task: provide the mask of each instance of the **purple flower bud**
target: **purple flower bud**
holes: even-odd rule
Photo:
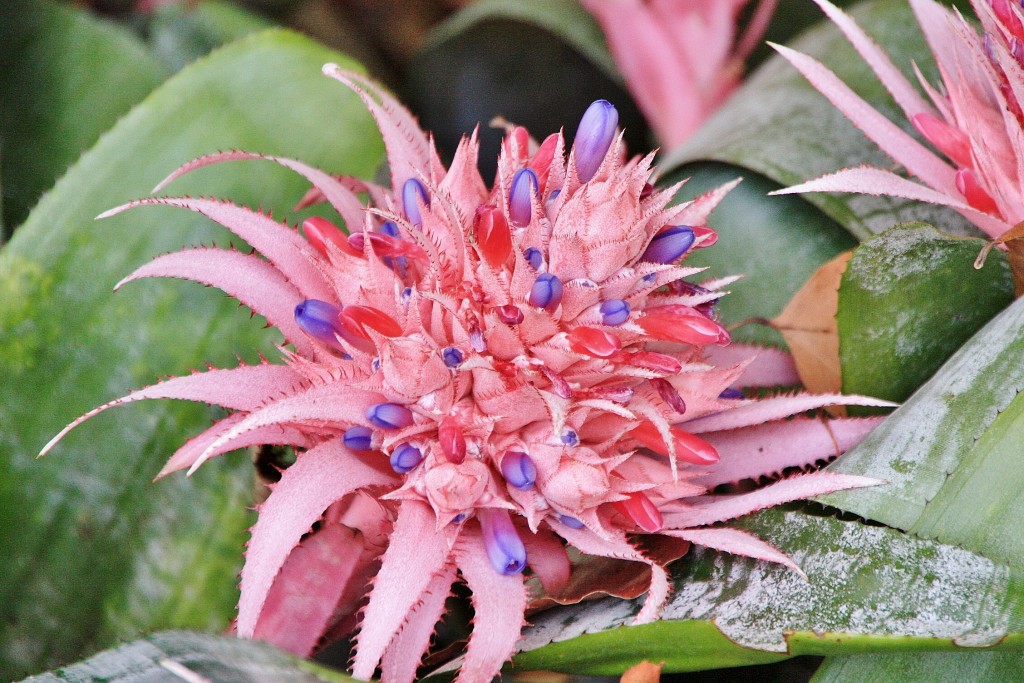
[[[420,209],[420,203],[424,206],[429,206],[430,204],[426,189],[418,179],[411,178],[405,181],[402,191],[402,201],[405,214],[411,224],[418,226],[422,225],[422,217]]]
[[[628,320],[631,309],[628,303],[621,299],[611,299],[603,302],[600,306],[600,310],[603,324],[610,326],[620,326]]]
[[[504,509],[484,508],[478,511],[477,516],[480,521],[486,550],[492,565],[497,572],[504,575],[512,575],[520,573],[526,566],[526,550],[510,518],[508,511]]]
[[[554,205],[561,193],[561,189],[554,189],[549,193],[547,198],[545,202],[545,209],[551,219],[551,213],[553,209]]]
[[[458,524],[464,521],[468,517],[467,513],[463,512],[458,514],[451,520],[451,524]]]
[[[368,427],[356,425],[350,428],[343,434],[343,442],[345,446],[351,450],[358,451],[368,451],[373,449],[372,442],[373,431]]]
[[[618,120],[617,109],[607,100],[597,100],[589,106],[583,116],[577,129],[573,147],[577,172],[581,182],[588,182],[596,173],[604,159],[614,139]]]
[[[386,221],[379,227],[379,232],[395,238],[401,238],[401,233],[397,224],[392,221]]]
[[[385,402],[372,405],[366,410],[366,416],[369,421],[380,428],[392,430],[407,427],[413,424],[413,414],[408,408],[400,404],[389,402]]]
[[[339,307],[324,301],[315,299],[311,299],[300,302],[295,308],[295,320],[299,327],[307,334],[321,341],[336,347],[339,346],[336,337],[341,331],[338,325]]]
[[[673,263],[689,250],[695,240],[694,230],[688,226],[667,226],[656,234],[641,257],[642,261],[664,264]]]
[[[566,515],[559,515],[558,519],[564,525],[573,529],[580,529],[585,526],[583,522],[576,518]]]
[[[524,257],[528,264],[535,270],[539,271],[543,264],[543,256],[539,249],[533,247],[529,247],[524,252]]]
[[[500,469],[506,481],[511,485],[522,490],[528,490],[533,488],[536,480],[537,474],[536,466],[528,454],[518,451],[507,451],[502,459]]]
[[[572,447],[578,446],[580,442],[577,432],[570,428],[566,428],[561,435],[561,441],[564,445]]]
[[[528,226],[532,218],[532,200],[539,187],[539,181],[534,171],[527,168],[516,172],[512,180],[509,198],[509,217],[513,225],[517,227],[523,227]]]
[[[744,395],[741,389],[733,387],[728,387],[720,393],[719,398],[722,399],[743,399]]]
[[[395,472],[401,474],[407,473],[416,467],[423,459],[422,451],[409,443],[402,443],[394,449],[390,457],[390,463]]]
[[[375,372],[380,371],[381,363],[380,359],[376,357],[372,359],[371,364],[372,371]]]
[[[441,353],[446,366],[453,369],[461,365],[464,360],[464,355],[461,350],[453,346],[449,346],[444,348]]]
[[[532,288],[528,299],[529,303],[533,306],[546,309],[550,311],[554,310],[561,302],[563,294],[563,287],[562,283],[558,277],[550,273],[543,273],[539,275]]]

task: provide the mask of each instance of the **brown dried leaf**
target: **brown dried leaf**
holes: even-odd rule
[[[626,670],[621,676],[620,683],[658,683],[660,680],[661,672],[665,662],[654,664],[645,660]]]
[[[841,391],[841,377],[836,316],[838,305],[838,291],[842,276],[853,251],[847,251],[821,266],[795,295],[779,316],[770,321],[770,325],[782,334],[794,358],[798,373],[805,387],[813,393],[833,393]]]

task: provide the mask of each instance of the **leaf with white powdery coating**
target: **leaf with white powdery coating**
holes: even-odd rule
[[[144,196],[169,172],[191,158],[224,148],[244,148],[299,158],[333,172],[370,176],[384,157],[378,134],[359,99],[321,74],[322,63],[344,58],[295,34],[271,31],[236,43],[181,71],[124,118],[51,190],[0,255],[0,424],[0,467],[9,474],[0,480],[0,545],[10,560],[0,581],[0,678],[14,678],[79,657],[83,653],[147,630],[170,627],[224,628],[233,613],[245,531],[251,523],[252,466],[246,457],[221,458],[190,479],[180,475],[150,483],[174,448],[224,414],[201,405],[166,402],[121,408],[80,427],[43,460],[34,460],[38,450],[67,422],[92,407],[151,383],[161,374],[181,375],[208,362],[221,367],[237,366],[236,352],[251,364],[259,363],[258,351],[275,358],[274,342],[281,340],[223,294],[188,283],[133,282],[114,295],[112,287],[141,263],[190,243],[228,242],[227,233],[202,216],[160,207],[143,208],[96,223],[92,218],[113,206]],[[198,171],[169,188],[176,194],[212,193],[254,206],[293,206],[309,187],[302,178],[269,162],[241,162]],[[324,122],[311,131],[307,122]]]
[[[1024,574],[965,550],[905,535],[892,529],[774,509],[746,519],[741,526],[785,551],[807,573],[808,581],[787,568],[697,548],[671,567],[675,592],[663,611],[661,622],[627,628],[642,601],[601,600],[564,607],[534,617],[513,663],[518,670],[545,668],[592,674],[615,674],[642,659],[666,662],[665,671],[679,671],[767,662],[798,654],[853,654],[880,648],[911,651],[954,650],[966,646],[1020,648],[1024,643]]]

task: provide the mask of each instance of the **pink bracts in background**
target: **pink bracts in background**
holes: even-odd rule
[[[760,0],[743,34],[738,36],[737,20],[749,0],[582,0],[584,6],[600,23],[614,60],[635,100],[664,148],[669,150],[686,141],[738,85],[744,69],[744,62],[764,34],[778,0]]]
[[[867,167],[847,169],[780,191],[786,193],[827,191],[896,196],[953,207],[991,237],[997,237],[1024,220],[1024,15],[1020,3],[1009,0],[971,0],[983,30],[934,0],[909,0],[936,60],[943,83],[934,88],[918,73],[918,80],[926,98],[898,71],[883,51],[844,13],[826,0],[815,0],[866,60],[919,133],[938,154],[872,108],[818,61],[783,46],[774,47],[873,141],[920,183],[889,171]]]
[[[877,482],[867,478],[819,472],[786,478],[745,494],[711,495],[718,484],[777,476],[788,466],[806,470],[857,442],[878,420],[808,417],[805,412],[830,404],[883,405],[868,398],[795,394],[752,400],[737,391],[755,375],[767,385],[791,378],[791,359],[738,346],[712,356],[706,352],[730,344],[729,333],[716,321],[715,302],[730,279],[690,282],[702,269],[681,265],[690,250],[711,246],[718,236],[704,222],[728,186],[683,205],[669,206],[678,187],[653,188],[650,156],[629,159],[617,131],[617,112],[608,102],[596,101],[584,115],[568,157],[559,133],[537,144],[523,128],[512,128],[504,142],[493,189],[478,174],[476,136],[464,140],[447,170],[412,117],[398,102],[363,77],[327,64],[324,72],[356,91],[374,115],[386,143],[391,187],[328,175],[297,161],[242,152],[217,153],[186,164],[156,189],[197,168],[229,160],[270,159],[306,177],[315,188],[303,202],[327,201],[350,231],[321,218],[308,219],[300,232],[257,211],[214,199],[156,196],[113,209],[105,216],[143,205],[173,205],[204,214],[243,238],[256,252],[201,248],[160,256],[125,279],[177,276],[220,288],[260,314],[284,335],[283,363],[216,369],[167,380],[91,411],[57,435],[109,407],[147,398],[175,398],[221,405],[231,413],[177,451],[160,474],[196,469],[211,457],[254,444],[294,446],[297,457],[260,507],[242,574],[237,632],[307,655],[330,640],[357,631],[354,676],[368,680],[380,666],[385,681],[412,681],[455,581],[464,580],[472,593],[475,620],[459,681],[490,681],[515,649],[530,596],[527,574],[554,595],[572,574],[567,544],[586,554],[631,560],[651,566],[651,588],[637,622],[655,620],[670,590],[666,570],[632,541],[649,533],[798,567],[782,553],[745,532],[711,525],[781,502]]]

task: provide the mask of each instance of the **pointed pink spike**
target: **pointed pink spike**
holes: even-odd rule
[[[502,666],[513,654],[523,626],[528,597],[522,573],[500,574],[491,566],[480,531],[474,527],[463,532],[454,550],[459,568],[472,594],[471,599],[474,610],[473,628],[465,659],[455,683],[474,683],[492,680],[499,672]]]
[[[431,579],[420,603],[416,605],[399,633],[391,642],[383,657],[381,680],[396,683],[412,683],[421,660],[429,647],[431,638],[445,611],[445,601],[451,593],[451,587],[456,578],[456,566],[448,565]]]
[[[970,168],[962,168],[956,174],[956,187],[964,197],[969,205],[979,211],[989,214],[999,215],[998,207],[992,198],[979,183],[975,174]]]
[[[394,476],[366,465],[343,446],[338,438],[301,454],[294,464],[283,472],[282,477],[262,506],[247,550],[246,561],[241,573],[241,591],[237,628],[241,637],[252,637],[265,602],[274,580],[290,553],[330,505],[358,489],[376,486],[384,486],[394,482]]]
[[[973,166],[970,141],[969,137],[961,130],[952,126],[936,116],[929,113],[923,113],[913,116],[912,121],[915,128],[931,143],[940,151],[962,167],[969,167]]]
[[[694,544],[729,553],[784,565],[802,576],[806,577],[797,564],[788,556],[769,544],[744,531],[728,528],[721,527],[708,529],[664,530],[662,534],[689,541]]]
[[[686,426],[689,431],[699,434],[734,429],[780,419],[832,405],[852,405],[882,407],[895,407],[899,404],[888,401],[857,395],[825,394],[819,395],[803,393],[772,397],[745,404],[726,411],[707,415],[687,422]]]
[[[643,531],[649,533],[656,533],[660,531],[664,524],[661,513],[651,500],[642,492],[629,493],[626,500],[613,502],[612,505],[617,511],[639,527]]]
[[[369,681],[389,644],[402,627],[408,614],[422,598],[433,576],[444,569],[449,555],[448,543],[444,536],[436,532],[436,518],[430,507],[418,501],[406,500],[401,502],[392,533],[364,613],[352,669],[353,677]],[[487,570],[494,574],[488,563]]]
[[[72,429],[94,416],[110,408],[146,399],[175,399],[204,402],[234,410],[252,410],[271,397],[304,384],[303,378],[289,367],[264,363],[252,366],[243,365],[233,369],[215,369],[185,376],[172,378],[133,392],[91,410],[75,420],[49,441],[39,454],[44,456]]]

